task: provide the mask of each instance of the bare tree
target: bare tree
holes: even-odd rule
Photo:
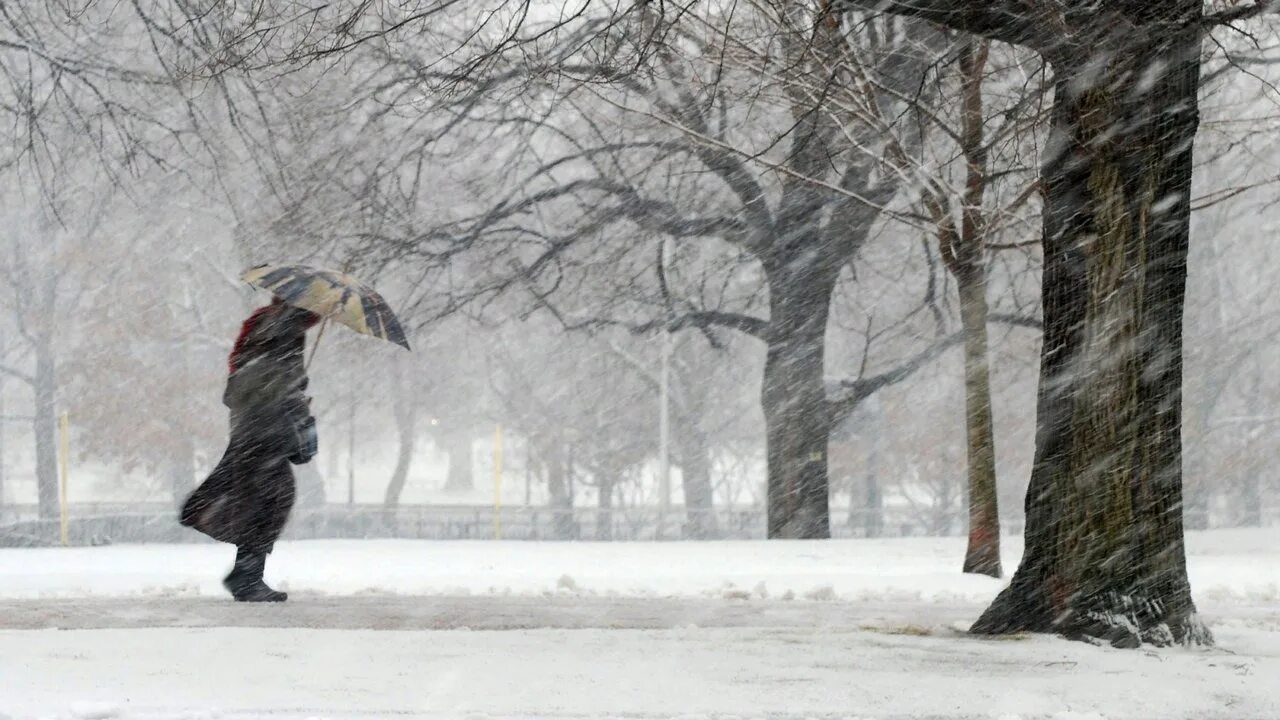
[[[1041,53],[1056,70],[1053,136],[1044,169],[1044,325],[1036,464],[1028,494],[1026,555],[1011,585],[973,626],[975,632],[1055,631],[1133,648],[1143,642],[1211,644],[1211,634],[1196,615],[1186,574],[1182,516],[1181,442],[1182,324],[1191,201],[1192,145],[1196,133],[1201,43],[1206,25],[1264,9],[1262,4],[1207,18],[1200,0],[1137,6],[1126,3],[895,1],[848,1],[843,6],[890,12],[933,21],[995,40],[1027,46]]]
[[[1035,79],[1040,73],[1019,63],[1015,54],[1013,68],[1028,79],[1018,90],[994,115],[1003,121],[996,122],[985,106],[984,85],[1000,80],[1000,69],[990,70],[991,41],[970,39],[961,42],[956,59],[960,84],[958,128],[943,133],[955,141],[963,166],[963,189],[957,192],[940,190],[936,184],[923,183],[922,202],[934,224],[941,258],[957,284],[964,344],[964,371],[967,443],[968,544],[963,570],[1000,577],[1000,528],[988,348],[988,269],[993,240],[1010,220],[1035,194],[1034,178],[1023,179],[1028,173],[1017,152],[1029,130],[1040,122],[1040,101],[1046,86]],[[996,180],[1021,180],[1022,187],[994,208],[988,207]],[[993,156],[1004,154],[996,160],[1004,166],[998,175],[992,172]],[[1012,144],[1014,152],[999,152]]]
[[[77,329],[69,326],[75,315],[95,300],[123,267],[118,257],[113,259],[103,244],[100,234],[113,193],[86,193],[82,196],[59,192],[51,203],[14,203],[28,212],[11,214],[10,221],[14,232],[6,252],[0,258],[0,273],[9,291],[0,298],[0,306],[7,310],[15,330],[12,354],[0,366],[0,372],[30,388],[33,400],[32,425],[35,450],[39,516],[43,519],[56,518],[59,508],[56,439],[56,428],[60,386],[65,382],[73,357],[60,346]],[[77,220],[62,220],[74,214]]]

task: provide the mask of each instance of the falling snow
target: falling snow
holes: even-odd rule
[[[432,718],[1203,718],[1280,717],[1280,479],[1275,474],[1280,336],[1277,98],[1280,16],[1271,0],[1185,0],[1141,7],[1117,0],[903,0],[553,3],[499,0],[483,10],[457,2],[200,3],[33,0],[0,11],[0,585],[0,720],[327,720],[397,716]]]

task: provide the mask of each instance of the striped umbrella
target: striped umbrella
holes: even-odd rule
[[[261,265],[244,272],[242,279],[250,285],[268,291],[286,303],[315,313],[323,318],[326,323],[331,319],[359,333],[381,338],[405,348],[410,348],[399,320],[382,297],[372,288],[346,273],[300,265],[281,266]]]

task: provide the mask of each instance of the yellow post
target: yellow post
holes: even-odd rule
[[[499,423],[495,428],[494,451],[493,450],[494,462],[494,538],[500,540],[502,536],[501,508],[502,504],[502,428]]]
[[[60,528],[61,542],[64,547],[69,545],[67,494],[69,467],[69,413],[63,412],[59,420],[59,433],[60,437],[59,450],[60,478]]]

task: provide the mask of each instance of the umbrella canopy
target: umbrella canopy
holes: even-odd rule
[[[399,320],[381,296],[373,289],[346,273],[299,265],[283,266],[261,265],[246,271],[241,278],[249,284],[268,291],[288,304],[311,311],[326,319],[338,322],[357,332],[386,340],[408,349],[410,348]]]

